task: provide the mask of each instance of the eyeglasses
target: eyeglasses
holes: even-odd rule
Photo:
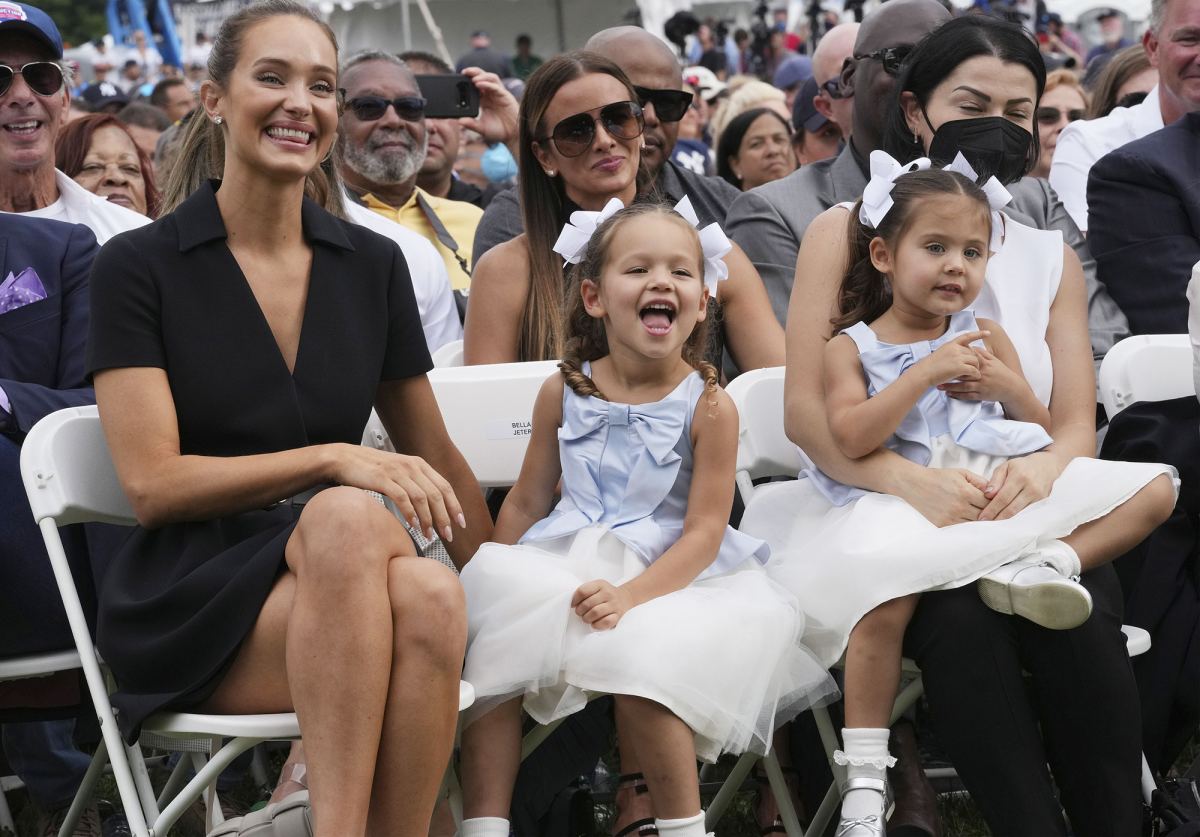
[[[840,78],[835,77],[824,82],[820,87],[831,99],[838,100],[849,98],[850,94],[842,84]]]
[[[346,106],[351,109],[360,121],[376,121],[384,116],[389,106],[393,108],[400,119],[410,122],[418,122],[424,118],[426,99],[420,97],[410,96],[389,99],[378,96],[362,96],[346,101]],[[345,90],[339,91],[344,99]]]
[[[891,76],[898,76],[903,63],[914,48],[910,45],[903,45],[883,48],[870,53],[853,56],[855,60],[879,60],[884,71]]]
[[[31,90],[36,94],[42,96],[51,96],[61,92],[65,83],[65,77],[62,68],[56,63],[49,61],[29,62],[19,68],[0,64],[0,96],[7,94],[17,74],[21,75]]]
[[[1036,114],[1036,119],[1040,124],[1049,125],[1058,124],[1064,117],[1069,123],[1083,119],[1086,112],[1082,109],[1074,109],[1066,110],[1048,106],[1038,107]]]
[[[644,123],[642,107],[637,102],[628,101],[614,103],[567,117],[556,124],[550,135],[538,138],[538,142],[552,141],[558,153],[565,157],[581,156],[592,144],[595,137],[596,124],[600,123],[608,134],[614,138],[626,140],[635,139],[643,133]]]
[[[640,105],[644,108],[649,104],[653,105],[659,121],[669,123],[680,121],[694,101],[694,94],[688,91],[665,89],[657,89],[634,86],[634,90],[638,97]]]

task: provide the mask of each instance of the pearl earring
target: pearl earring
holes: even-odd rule
[[[556,176],[556,170],[550,169],[549,169],[545,171],[545,172],[547,176],[552,178]]]
[[[218,115],[214,115],[213,119],[214,125],[220,126],[224,121],[222,116]]]

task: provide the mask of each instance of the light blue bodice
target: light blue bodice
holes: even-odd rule
[[[1040,450],[1053,442],[1048,433],[1038,424],[1007,419],[1000,404],[993,401],[975,401],[955,399],[935,387],[927,390],[884,445],[917,464],[928,465],[931,457],[931,442],[935,438],[949,433],[955,443],[969,450],[990,455],[1012,457]],[[873,397],[916,363],[959,335],[979,330],[973,311],[968,309],[951,315],[947,332],[935,340],[899,345],[883,343],[868,325],[859,321],[842,332],[854,339],[868,383],[868,396]],[[802,473],[811,479],[833,505],[843,505],[864,494],[864,490],[837,482],[813,466]]]
[[[562,424],[558,431],[562,478],[562,498],[550,515],[530,528],[519,542],[534,543],[571,535],[592,524],[605,526],[650,565],[682,536],[693,469],[690,429],[695,407],[706,386],[698,373],[691,373],[663,400],[645,404],[629,405],[576,395],[569,386],[564,387]],[[700,577],[728,572],[752,557],[765,564],[770,550],[764,542],[727,527],[716,559]],[[583,372],[591,374],[587,363]]]

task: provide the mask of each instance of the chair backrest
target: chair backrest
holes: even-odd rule
[[[432,360],[435,368],[450,367],[458,367],[463,365],[463,349],[464,341],[460,339],[459,340],[451,341],[443,345],[432,354]]]
[[[1100,396],[1109,419],[1135,402],[1167,400],[1195,394],[1192,352],[1187,334],[1168,334],[1164,335],[1140,335],[1126,338],[1112,347],[1103,360],[1099,374]]]
[[[739,444],[737,458],[737,477],[738,489],[744,503],[748,503],[753,491],[752,480],[770,476],[796,476],[805,465],[801,450],[787,438],[784,428],[784,366],[751,371],[740,375],[729,384],[726,390],[739,411]]]
[[[533,362],[435,368],[428,375],[450,436],[471,467],[482,487],[501,487],[514,485],[519,474],[531,433],[533,409],[537,394],[546,379],[557,372],[557,360]]]
[[[130,525],[136,523],[133,511],[117,478],[95,405],[60,410],[45,417],[32,428],[21,447],[21,474],[35,520],[53,518],[58,526],[93,521]]]

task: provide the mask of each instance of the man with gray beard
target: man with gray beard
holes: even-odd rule
[[[401,59],[381,51],[363,51],[352,56],[342,65],[341,76],[345,99],[345,111],[339,123],[338,159],[340,174],[354,197],[371,210],[428,238],[444,260],[453,290],[465,291],[469,285],[472,243],[482,210],[471,204],[430,195],[416,186],[416,178],[425,160],[428,138],[423,101],[413,73]]]

